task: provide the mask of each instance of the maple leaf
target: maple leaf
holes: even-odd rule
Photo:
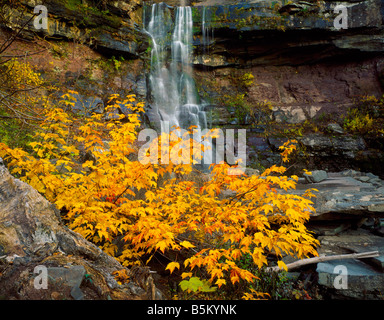
[[[288,267],[286,265],[283,261],[279,260],[277,263],[279,268],[281,269],[285,269],[283,270],[288,271]]]
[[[216,276],[219,279],[223,277],[224,275],[223,270],[218,268],[216,268],[210,271],[211,276],[211,280],[213,280]]]
[[[163,254],[165,250],[168,246],[168,245],[166,241],[160,241],[156,244],[155,248],[157,249],[161,249],[160,250]]]
[[[184,274],[183,272],[181,276],[182,278],[183,279],[184,279],[188,277],[192,277],[193,273],[192,275],[192,272],[187,272],[189,273],[184,272]]]
[[[180,242],[180,245],[183,246],[183,247],[188,249],[189,248],[194,248],[195,246],[188,241],[184,241]]]
[[[223,285],[226,285],[226,280],[224,279],[219,279],[215,282],[216,286],[217,284],[219,288]]]
[[[171,274],[172,274],[175,268],[180,269],[180,264],[177,262],[170,262],[167,266],[165,270],[169,270]]]
[[[239,272],[236,270],[232,269],[230,273],[230,277],[232,284],[236,284],[235,283],[240,281],[240,279]]]

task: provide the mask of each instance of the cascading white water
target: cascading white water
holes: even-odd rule
[[[153,102],[155,108],[160,115],[162,132],[169,132],[173,126],[187,129],[194,124],[201,130],[205,129],[207,125],[205,113],[199,103],[199,98],[194,81],[192,77],[191,54],[193,31],[192,11],[190,7],[177,7],[175,15],[174,24],[169,22],[171,14],[170,7],[163,3],[152,5],[150,20],[147,25],[144,26],[152,41],[151,62],[151,72],[149,78],[150,85]]]
[[[154,118],[160,122],[160,132],[171,133],[173,127],[179,127],[186,130],[192,126],[198,127],[193,134],[193,139],[202,143],[204,147],[203,158],[202,162],[198,159],[194,159],[200,164],[202,169],[207,169],[210,164],[219,162],[224,159],[224,135],[216,138],[217,145],[215,147],[210,140],[202,137],[207,131],[207,121],[203,106],[200,102],[200,98],[198,94],[192,74],[192,54],[193,28],[192,9],[187,6],[177,7],[175,13],[173,8],[164,3],[152,4],[150,18],[146,14],[146,7],[144,7],[144,29],[151,39],[151,70],[149,75],[151,112],[155,114]],[[207,47],[213,42],[213,30],[210,25],[210,12],[204,8],[203,13],[202,26],[203,46]],[[225,139],[227,156],[234,158],[234,148],[226,147],[234,144],[234,132],[230,133],[230,137]],[[241,148],[241,158],[245,159],[245,148]],[[231,160],[231,165],[236,162]]]
[[[202,26],[202,42],[203,46],[204,54],[209,54],[209,46],[213,40],[214,38],[214,29],[212,28],[210,23],[211,19],[211,13],[209,9],[210,8],[206,6],[205,5],[203,9],[202,20],[201,24]]]

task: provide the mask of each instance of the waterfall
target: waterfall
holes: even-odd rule
[[[150,19],[148,23],[144,26],[152,41],[151,60],[151,69],[149,80],[154,107],[160,115],[162,132],[168,132],[174,126],[187,129],[193,124],[202,130],[207,127],[205,113],[199,103],[200,99],[192,75],[192,69],[191,62],[193,29],[192,10],[188,6],[176,8],[174,23],[170,23],[169,18],[171,16],[170,7],[163,3],[152,4]]]
[[[234,144],[235,138],[234,129],[227,129],[225,139],[223,132],[218,129],[219,135],[216,139],[216,144],[210,139],[204,138],[202,142],[202,136],[208,131],[206,114],[204,110],[204,105],[200,100],[192,74],[192,56],[193,28],[192,9],[188,6],[182,6],[175,9],[164,3],[156,3],[151,6],[149,15],[146,6],[144,6],[143,28],[150,38],[151,42],[151,64],[149,76],[149,88],[150,112],[153,116],[151,121],[161,132],[170,133],[173,127],[179,127],[186,130],[192,126],[198,127],[193,134],[193,139],[204,146],[203,159],[196,159],[199,169],[207,170],[211,163],[220,163],[224,158],[224,148],[226,160],[229,164],[236,164],[236,161],[242,159],[244,165],[246,158],[246,129],[239,129],[238,136],[238,154],[236,158]],[[204,8],[202,20],[203,47],[208,47],[213,41],[213,29],[210,24],[212,13]],[[227,174],[239,174],[237,170]]]
[[[200,100],[192,74],[192,52],[193,30],[192,10],[189,6],[177,7],[174,16],[172,20],[172,8],[164,3],[152,4],[149,20],[144,11],[144,29],[150,37],[152,43],[151,58],[151,68],[149,78],[150,89],[152,101],[151,108],[159,115],[160,128],[161,132],[170,132],[174,126],[184,129],[188,129],[192,125],[197,127],[197,133],[194,137],[197,141],[201,141],[201,134],[207,127],[207,122],[206,115],[200,102]],[[204,154],[203,163],[208,164],[212,163],[212,151],[210,150]],[[206,146],[210,145],[207,140],[202,143]]]
[[[208,6],[208,10],[207,11],[207,6],[204,6],[202,16],[201,28],[202,30],[202,42],[203,46],[204,54],[209,54],[209,46],[213,40],[214,38],[214,30],[211,26],[211,19],[212,21],[211,15],[212,15]]]

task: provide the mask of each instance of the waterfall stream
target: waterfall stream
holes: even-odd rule
[[[185,130],[192,126],[197,126],[193,137],[196,141],[201,142],[205,147],[212,146],[211,141],[207,140],[202,141],[201,135],[207,131],[207,119],[204,107],[200,102],[200,98],[192,74],[192,52],[193,28],[192,9],[187,6],[177,7],[172,18],[172,8],[164,3],[152,4],[149,20],[144,14],[144,28],[150,37],[152,43],[151,48],[151,67],[149,78],[152,112],[157,112],[160,125],[160,131],[169,133],[175,126]],[[203,168],[212,163],[212,149],[203,153]],[[201,159],[195,159],[199,164]]]
[[[226,161],[230,164],[235,164],[237,160],[242,159],[245,165],[246,151],[245,129],[238,129],[238,157],[235,157],[234,138],[234,129],[226,130],[225,139],[223,132],[218,128],[219,134],[214,143],[211,138],[202,137],[208,130],[206,114],[204,110],[204,105],[200,98],[194,81],[192,63],[193,27],[192,10],[190,6],[171,7],[164,3],[155,3],[150,8],[150,12],[144,6],[144,29],[150,38],[151,44],[151,68],[148,76],[150,108],[156,122],[155,126],[163,132],[170,133],[176,127],[183,129],[188,129],[192,126],[196,127],[193,133],[193,139],[204,146],[203,158],[194,159],[200,169],[205,170],[213,163],[219,163],[225,159],[224,152],[225,148]],[[208,48],[213,39],[213,29],[210,24],[211,12],[204,7],[202,18],[202,35],[204,47]],[[227,174],[239,174],[234,171]]]
[[[148,23],[144,26],[152,41],[151,60],[151,71],[149,77],[150,88],[154,107],[160,115],[162,132],[169,132],[173,126],[188,129],[192,124],[202,130],[207,128],[207,122],[205,113],[199,103],[200,99],[192,75],[191,59],[192,49],[192,32],[193,25],[191,8],[187,6],[176,8],[174,22],[170,21],[171,13],[171,8],[164,3],[152,4],[150,19]]]
[[[209,8],[207,10],[207,6],[204,6],[203,10],[202,19],[202,41],[204,54],[209,54],[209,46],[213,40],[214,38],[214,30],[211,26],[211,22],[210,24],[212,14]]]

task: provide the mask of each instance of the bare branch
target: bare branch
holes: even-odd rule
[[[371,252],[359,253],[345,254],[330,256],[323,256],[310,258],[296,261],[292,263],[286,265],[289,271],[290,270],[295,269],[304,265],[311,264],[328,261],[335,260],[352,259],[356,259],[371,258],[380,256],[378,251],[369,251]],[[277,266],[273,266],[275,267],[271,267],[265,268],[269,272],[274,271],[278,271],[281,269]]]

